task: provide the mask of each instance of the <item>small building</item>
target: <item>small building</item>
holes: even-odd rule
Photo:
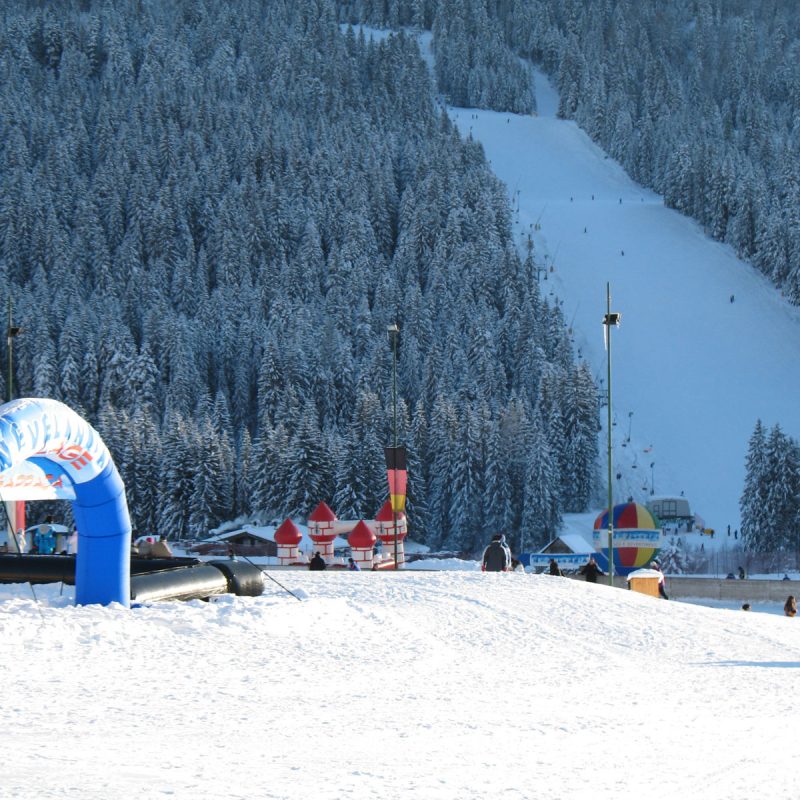
[[[256,556],[277,556],[277,544],[272,538],[252,530],[244,529],[239,529],[219,535],[213,542],[200,542],[191,548],[191,552],[206,555],[238,555],[251,557]]]
[[[685,497],[677,496],[664,496],[660,497],[651,497],[645,504],[647,509],[662,523],[689,523],[694,521],[694,516],[690,509],[689,501]]]
[[[598,556],[590,542],[578,533],[563,533],[550,541],[546,546],[536,553],[522,554],[520,559],[525,566],[533,570],[544,570],[548,568],[551,559],[555,560],[559,567],[566,572],[575,571],[588,561],[589,556]]]

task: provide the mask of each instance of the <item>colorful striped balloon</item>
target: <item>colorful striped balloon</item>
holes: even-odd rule
[[[660,526],[656,517],[645,507],[636,503],[627,503],[613,506],[613,522],[614,570],[616,574],[625,575],[634,570],[647,566],[658,555],[660,547]],[[603,556],[607,564],[608,556],[608,542],[606,533],[608,526],[608,513],[607,509],[597,517],[594,524],[593,541],[596,550]]]
[[[631,502],[614,506],[613,513],[613,529],[655,530],[660,528],[657,519],[647,508],[637,503]],[[608,528],[608,510],[606,509],[596,519],[594,525],[595,530]]]

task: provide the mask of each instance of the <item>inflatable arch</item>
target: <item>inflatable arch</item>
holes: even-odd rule
[[[0,474],[27,460],[70,483],[75,493],[72,508],[78,531],[78,549],[75,574],[76,604],[106,604],[117,602],[130,607],[130,547],[131,527],[123,483],[107,449],[98,433],[74,411],[54,399],[17,399],[0,406]]]

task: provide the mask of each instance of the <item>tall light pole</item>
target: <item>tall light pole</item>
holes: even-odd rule
[[[612,471],[612,396],[611,367],[612,363],[611,350],[611,326],[619,327],[621,314],[611,311],[611,304],[610,283],[607,283],[607,310],[603,322],[606,342],[607,360],[607,434],[608,488],[608,555],[609,566],[608,571],[609,585],[613,586],[614,568],[613,537],[613,494]]]
[[[20,544],[15,535],[15,528],[19,525],[24,528],[25,508],[25,500],[5,503],[0,497],[0,503],[3,503],[9,535],[8,536],[9,542],[14,541],[16,553],[21,554]],[[13,325],[12,310],[12,298],[9,293],[8,303],[7,348],[8,369],[7,374],[7,402],[13,401],[13,341],[22,331],[21,327]],[[9,506],[14,509],[13,522],[9,513]]]
[[[396,453],[398,444],[397,401],[397,352],[399,340],[399,327],[396,322],[387,326],[387,331],[390,345],[392,349],[393,359],[392,401],[393,407],[393,447]],[[398,570],[398,544],[397,513],[392,502],[392,513],[394,540],[394,569]]]
[[[12,314],[12,300],[9,294],[8,303],[7,349],[8,366],[7,373],[7,401],[10,402],[13,398],[13,339],[22,332],[22,328],[13,325]]]

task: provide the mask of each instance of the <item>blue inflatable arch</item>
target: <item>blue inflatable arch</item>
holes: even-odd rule
[[[76,559],[76,604],[107,604],[118,602],[126,607],[130,606],[130,549],[131,527],[124,486],[107,448],[97,432],[75,412],[60,402],[50,399],[18,399],[0,406],[0,473],[26,461],[34,463],[49,473],[60,475],[73,486],[75,494],[72,508],[78,531],[78,549]]]

